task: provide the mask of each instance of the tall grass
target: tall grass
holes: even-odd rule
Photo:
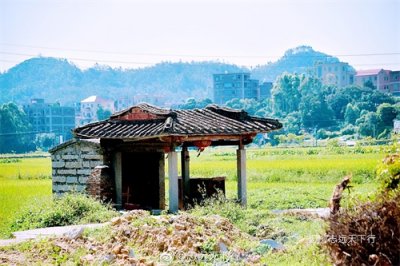
[[[378,148],[372,153],[352,153],[342,154],[322,152],[324,148],[319,148],[320,153],[316,154],[306,155],[295,152],[292,154],[281,151],[279,155],[270,154],[269,150],[247,150],[247,176],[249,181],[264,182],[278,182],[317,183],[336,182],[345,175],[352,174],[354,183],[363,183],[370,182],[374,177],[375,168],[378,162],[382,159],[384,152]],[[215,149],[196,157],[194,151],[191,155],[191,175],[208,177],[217,176],[225,176],[230,180],[236,180],[236,156],[234,151],[226,149]],[[296,151],[298,149],[288,149]]]
[[[4,158],[0,160],[0,238],[4,238],[9,236],[11,232],[10,226],[19,211],[25,206],[35,204],[45,204],[51,201],[51,163],[50,158]]]
[[[45,204],[51,201],[52,198],[51,193],[51,180],[48,179],[44,180],[30,180],[8,179],[1,178],[0,181],[0,238],[4,238],[9,236],[11,232],[10,225],[20,210],[26,206],[37,204]]]
[[[314,148],[278,149],[272,148],[247,150],[248,201],[251,208],[258,210],[293,208],[325,207],[334,186],[344,175],[353,174],[353,184],[357,184],[357,191],[366,195],[375,188],[373,179],[376,165],[381,159],[387,148],[377,147],[369,147],[368,149],[360,150],[348,149],[337,151],[324,148]],[[27,158],[21,157],[15,158],[8,156],[0,158],[0,237],[6,236],[10,233],[9,224],[15,218],[15,214],[28,204],[51,200],[51,163],[50,158]],[[190,173],[192,177],[227,176],[226,184],[228,197],[232,198],[236,197],[236,153],[234,147],[207,149],[197,158],[197,151],[191,151]]]
[[[47,157],[48,158],[27,158],[9,159],[11,158],[4,159],[0,159],[0,181],[2,178],[7,179],[51,179],[51,159]]]

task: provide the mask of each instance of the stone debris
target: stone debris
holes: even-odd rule
[[[286,248],[283,245],[275,240],[271,239],[264,239],[260,241],[260,244],[267,245],[271,247],[273,251],[274,250],[283,250]]]
[[[82,231],[78,231],[73,234],[48,239],[47,247],[58,247],[48,249],[52,251],[57,250],[58,256],[71,256],[79,249],[82,254],[79,263],[86,265],[100,265],[104,264],[117,265],[168,265],[168,261],[176,262],[180,265],[186,265],[188,260],[195,262],[203,261],[209,256],[213,258],[220,256],[231,256],[234,264],[239,261],[242,265],[257,265],[260,259],[258,255],[242,249],[237,243],[243,240],[256,241],[251,236],[240,231],[226,219],[219,216],[211,216],[199,217],[187,214],[152,216],[146,211],[136,210],[112,219],[108,226],[101,229],[108,231],[100,233],[101,237],[96,237],[96,232],[87,236]],[[54,263],[54,255],[45,256],[42,250],[39,254],[33,254],[23,262],[29,264],[41,263],[48,264]],[[42,249],[40,242],[31,241],[31,252]],[[12,258],[4,263],[13,264]],[[4,251],[0,250],[0,258]]]
[[[70,231],[64,234],[64,236],[70,239],[76,239],[81,237],[84,231],[84,228],[82,227],[78,228],[77,228]]]

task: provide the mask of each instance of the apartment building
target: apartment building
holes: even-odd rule
[[[258,98],[260,100],[262,100],[270,97],[271,96],[271,92],[273,85],[273,83],[271,82],[263,82],[259,85]]]
[[[107,110],[113,113],[115,112],[114,101],[110,99],[106,99],[95,95],[93,95],[81,101],[77,106],[77,110],[79,110],[79,112],[77,116],[76,117],[76,124],[79,125],[84,125],[89,123],[94,122],[99,120],[97,114],[98,111],[101,107],[103,110]]]
[[[323,62],[319,61],[315,63],[313,71],[313,75],[321,80],[322,84],[327,85],[332,85],[338,87],[344,87],[350,85],[354,83],[354,76],[356,73],[354,69],[348,63],[340,62]]]
[[[59,103],[46,103],[44,99],[32,99],[30,103],[23,106],[24,112],[27,114],[29,122],[31,123],[34,132],[38,134],[43,133],[54,133],[58,142],[62,142],[71,138],[72,138],[71,130],[75,127],[75,109],[72,107],[61,106]]]
[[[241,73],[235,73],[213,74],[213,92],[214,102],[217,104],[225,104],[226,102],[235,98],[244,99],[251,99],[260,100],[269,93],[270,87],[272,87],[272,83],[265,82],[260,85],[258,80],[250,78],[250,73],[245,72]]]
[[[380,69],[371,69],[367,70],[360,70],[356,72],[355,79],[355,84],[363,87],[366,82],[370,82],[380,91],[393,94],[394,95],[400,95],[400,71],[396,71]]]
[[[116,100],[115,99],[114,106],[114,110],[117,112],[123,110],[124,110],[131,107],[131,106],[135,105],[136,102],[134,98],[132,97],[123,97]]]

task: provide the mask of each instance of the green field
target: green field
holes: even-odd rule
[[[50,158],[22,158],[18,159],[0,159],[0,238],[10,237],[10,224],[19,210],[24,207],[29,205],[38,204],[51,200],[51,163]]]
[[[334,187],[345,175],[351,174],[353,178],[353,188],[349,197],[347,191],[344,206],[350,197],[366,198],[377,190],[377,184],[374,178],[376,165],[381,161],[385,154],[385,148],[377,147],[365,149],[360,152],[350,148],[333,151],[325,148],[268,149],[247,149],[248,196],[248,208],[244,210],[231,205],[225,206],[213,206],[193,211],[201,215],[209,213],[216,213],[230,218],[239,228],[251,234],[266,238],[273,237],[283,243],[288,248],[285,253],[272,253],[264,258],[267,265],[329,265],[325,256],[318,247],[316,239],[323,231],[324,225],[319,219],[311,219],[303,216],[283,215],[271,214],[271,210],[298,208],[309,208],[326,207]],[[21,209],[30,205],[44,204],[51,200],[51,167],[50,158],[0,158],[0,238],[9,237],[11,232],[10,225],[16,215]],[[236,157],[234,148],[208,149],[197,157],[197,151],[191,151],[190,173],[194,177],[204,177],[223,176],[227,177],[226,186],[226,193],[229,199],[236,198]],[[264,228],[268,228],[267,233],[263,236]]]

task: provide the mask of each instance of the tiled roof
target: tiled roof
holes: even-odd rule
[[[210,105],[203,109],[185,110],[170,110],[157,107],[143,103],[120,112],[113,115],[107,120],[89,124],[75,129],[74,132],[75,136],[82,138],[128,139],[134,139],[136,140],[166,136],[209,136],[238,135],[258,133],[263,133],[282,128],[282,124],[278,120],[263,118],[251,117],[245,111],[219,107],[215,105]]]
[[[72,139],[56,146],[49,150],[49,153],[53,154],[57,152],[59,150],[67,147],[76,143],[82,143],[93,146],[98,147],[100,146],[100,140],[98,139]]]

